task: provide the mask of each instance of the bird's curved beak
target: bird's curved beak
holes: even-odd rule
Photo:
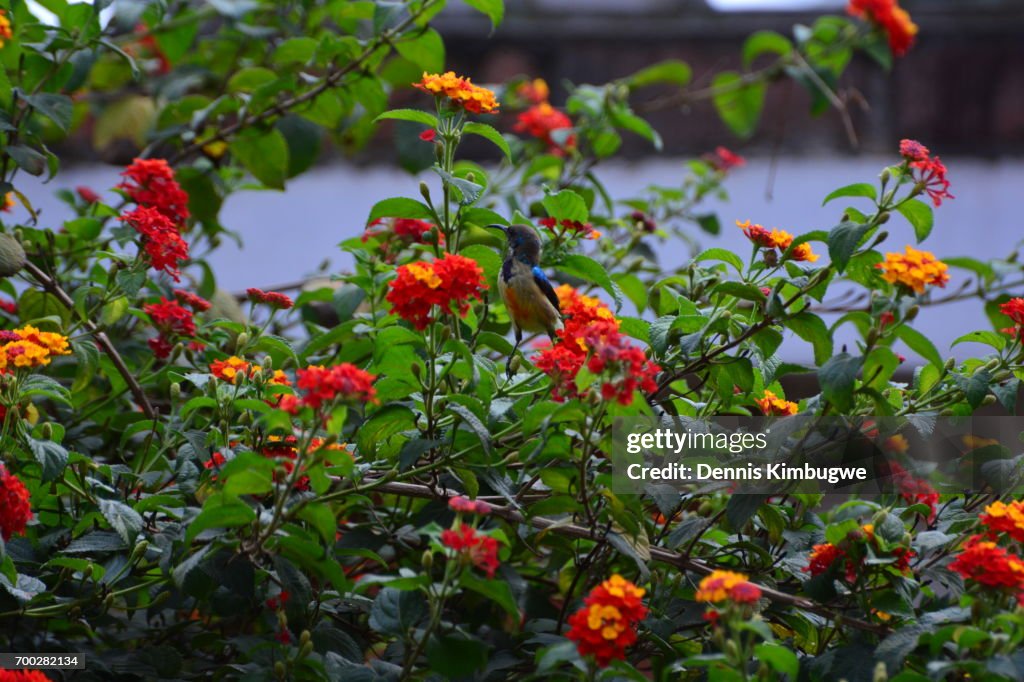
[[[489,229],[496,229],[501,230],[507,237],[508,231],[508,227],[504,225],[500,224],[490,224],[486,226]]]

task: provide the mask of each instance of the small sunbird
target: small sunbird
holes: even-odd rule
[[[557,339],[556,335],[562,324],[559,301],[550,281],[540,267],[541,242],[534,230],[527,225],[515,225],[507,226],[494,224],[487,227],[503,230],[507,240],[507,252],[498,280],[499,291],[511,318],[515,339],[515,345],[506,364],[506,374],[509,379],[512,375],[512,361],[523,339],[523,332],[546,332],[553,342]]]

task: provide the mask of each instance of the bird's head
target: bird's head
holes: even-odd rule
[[[541,242],[535,231],[529,226],[516,224],[507,227],[496,224],[488,227],[502,230],[506,236],[510,255],[520,258],[531,264],[538,264],[541,250]]]

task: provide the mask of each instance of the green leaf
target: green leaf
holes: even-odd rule
[[[503,580],[484,580],[479,578],[467,571],[462,573],[460,580],[462,586],[495,602],[511,616],[514,622],[518,622],[521,616],[518,606],[508,583]]]
[[[378,201],[373,207],[367,220],[368,224],[378,219],[387,217],[410,218],[429,220],[433,220],[433,216],[429,208],[421,202],[405,197],[395,197]]]
[[[68,462],[68,451],[58,443],[47,440],[39,440],[29,437],[28,442],[29,448],[42,468],[42,482],[49,482],[59,478]]]
[[[742,272],[743,266],[742,260],[735,254],[727,249],[719,248],[710,248],[700,253],[694,260],[697,262],[708,260],[716,260],[725,262],[734,267],[738,273]]]
[[[46,159],[43,154],[29,147],[22,145],[13,145],[7,147],[5,151],[17,165],[28,173],[35,176],[40,176],[46,171],[47,167]]]
[[[302,65],[309,63],[313,58],[320,43],[316,39],[309,37],[296,37],[283,41],[275,50],[271,61],[277,66],[286,66],[297,64]]]
[[[979,343],[987,345],[999,351],[1005,348],[1007,341],[1007,336],[993,331],[979,331],[981,330],[968,333],[959,337],[951,343],[951,347],[963,343]]]
[[[914,228],[917,242],[920,243],[929,236],[932,230],[934,222],[934,216],[932,208],[927,204],[919,200],[911,199],[906,201],[897,207],[898,212],[902,214]]]
[[[550,216],[559,220],[565,219],[582,222],[587,222],[589,215],[585,201],[578,193],[568,189],[555,193],[548,193],[541,202]]]
[[[834,405],[840,414],[847,411],[853,407],[853,391],[857,375],[861,368],[863,361],[862,357],[842,353],[828,360],[818,371],[819,382],[822,388],[823,397]]]
[[[377,116],[374,122],[378,122],[382,120],[397,120],[414,122],[423,124],[431,128],[436,128],[438,124],[436,116],[425,111],[410,109],[397,109],[387,111]]]
[[[52,121],[66,133],[70,127],[72,122],[73,108],[71,99],[64,95],[48,93],[42,93],[24,97],[25,100],[38,112]]]
[[[504,14],[504,0],[464,0],[466,4],[483,13],[491,20],[492,28],[496,28],[501,24]]]
[[[991,374],[985,370],[980,370],[969,376],[958,375],[954,377],[959,388],[963,391],[968,402],[973,409],[978,408],[989,391],[989,386],[991,382]]]
[[[818,316],[808,312],[803,312],[783,322],[785,326],[790,329],[802,339],[812,344],[814,351],[815,364],[822,365],[832,357],[833,347],[832,337],[824,321]]]
[[[394,47],[400,55],[414,64],[421,70],[433,73],[443,71],[445,63],[445,48],[442,38],[435,29],[427,28],[420,31],[412,38],[403,38],[393,42]]]
[[[833,228],[828,235],[828,246],[830,259],[840,274],[845,271],[850,259],[871,227],[869,224],[846,221]]]
[[[206,499],[202,510],[192,521],[188,527],[185,538],[185,543],[189,544],[201,533],[206,530],[216,528],[231,528],[243,526],[253,521],[256,515],[254,511],[250,506],[239,500],[221,493],[217,493]]]
[[[267,132],[251,131],[244,132],[229,145],[231,153],[254,177],[267,187],[284,190],[284,183],[288,173],[289,163],[288,145],[282,133],[277,128]]]
[[[486,426],[467,406],[452,402],[448,404],[447,408],[453,413],[459,416],[474,434],[478,437],[485,452],[489,455],[491,452],[491,435]]]
[[[642,137],[650,142],[656,150],[661,150],[663,145],[661,137],[655,129],[646,121],[623,107],[616,107],[611,109],[610,114],[610,119],[615,126],[634,133]]]
[[[685,62],[673,59],[663,61],[644,68],[625,79],[626,85],[632,89],[636,89],[653,85],[666,84],[681,86],[687,85],[692,80],[692,68]]]
[[[228,92],[238,92],[251,93],[263,86],[278,80],[278,74],[268,68],[262,67],[246,67],[236,72],[229,80],[227,86]]]
[[[460,205],[465,206],[471,205],[479,199],[484,187],[481,185],[464,178],[458,177],[449,173],[436,164],[430,168],[441,177],[445,183],[456,190]]]
[[[912,350],[937,368],[942,368],[944,363],[934,344],[925,336],[920,332],[913,328],[905,325],[898,328],[896,335],[901,340]]]
[[[787,38],[776,32],[767,30],[763,30],[754,33],[748,37],[743,46],[743,59],[744,67],[749,69],[756,58],[762,54],[773,53],[781,56],[788,55],[792,50],[792,44]]]
[[[566,256],[558,268],[567,274],[602,287],[614,299],[617,311],[621,307],[622,303],[621,291],[611,279],[603,266],[591,258],[580,254],[571,254]]]
[[[487,124],[472,121],[465,124],[463,131],[466,134],[472,134],[483,137],[491,142],[500,148],[508,160],[512,161],[512,154],[508,143],[498,130]]]
[[[713,100],[719,115],[733,133],[742,138],[750,137],[756,129],[763,106],[767,86],[762,82],[745,83],[743,77],[736,72],[726,71],[716,75],[711,84],[716,93]]]
[[[761,505],[765,503],[768,497],[767,495],[753,494],[739,494],[729,496],[726,508],[726,517],[729,522],[731,528],[737,531],[741,530],[747,523],[757,512]]]
[[[822,206],[826,205],[831,201],[837,198],[844,197],[866,197],[877,201],[877,193],[876,189],[873,185],[866,183],[855,183],[837,189],[828,195],[824,200]]]
[[[755,647],[754,652],[757,659],[765,663],[778,673],[787,676],[794,682],[798,679],[799,671],[799,661],[795,653],[785,646],[772,643],[761,643]]]
[[[101,499],[98,504],[101,512],[116,533],[129,545],[133,544],[143,528],[144,523],[142,517],[133,509],[121,501],[106,499]]]
[[[404,591],[389,587],[385,587],[378,594],[370,611],[369,624],[372,629],[377,632],[390,635],[403,636],[412,631],[427,615],[427,609],[423,595],[417,591]]]

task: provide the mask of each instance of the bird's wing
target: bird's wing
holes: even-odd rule
[[[556,311],[560,311],[560,305],[558,297],[543,270],[538,266],[534,266],[532,269],[534,280],[538,287],[543,293],[552,305]]]

